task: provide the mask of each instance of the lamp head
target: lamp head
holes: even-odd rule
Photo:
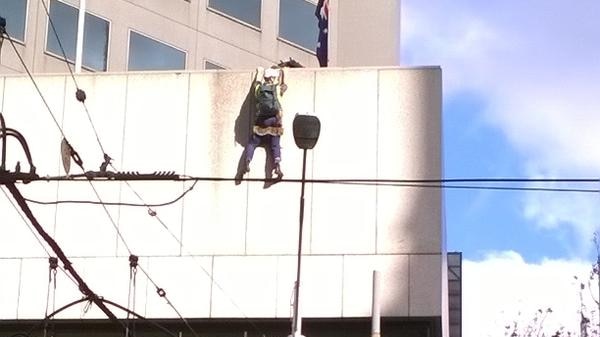
[[[304,115],[296,114],[293,121],[293,133],[295,142],[297,146],[301,149],[313,149],[316,144],[320,134],[320,120],[316,116],[308,115]]]

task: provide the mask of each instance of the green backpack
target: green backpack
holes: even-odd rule
[[[257,112],[259,117],[265,118],[272,117],[276,115],[281,108],[278,100],[276,91],[277,89],[277,84],[269,84],[261,83],[257,89],[256,93],[257,107]]]

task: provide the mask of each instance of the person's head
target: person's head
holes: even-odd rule
[[[269,82],[273,82],[278,76],[279,75],[279,71],[277,69],[271,68],[267,68],[266,70],[265,68],[264,77],[265,81]]]

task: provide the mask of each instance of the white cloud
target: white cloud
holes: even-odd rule
[[[598,149],[600,130],[600,50],[598,43],[600,28],[596,21],[600,14],[600,1],[584,0],[573,3],[565,0],[534,0],[530,1],[510,0],[493,2],[461,0],[403,0],[403,46],[408,64],[437,64],[442,65],[445,97],[464,90],[484,96],[486,100],[485,120],[492,125],[499,128],[525,161],[523,165],[524,174],[535,172],[564,177],[597,176],[600,171],[600,153]],[[583,209],[593,204],[587,198],[585,203],[571,202],[571,195],[540,194],[524,198],[523,217],[538,222],[539,226],[569,228],[579,234],[581,240],[586,239],[598,228],[595,213]]]
[[[526,326],[531,325],[539,309],[545,312],[547,308],[553,309],[542,325],[545,333],[554,332],[562,327],[569,331],[579,332],[579,313],[580,307],[579,284],[583,278],[586,288],[582,293],[588,316],[595,308],[586,283],[591,271],[591,264],[577,260],[545,260],[538,264],[526,263],[518,253],[508,251],[488,255],[483,261],[463,261],[463,332],[465,337],[505,336],[506,326],[517,322],[521,332],[525,330]],[[593,292],[596,297],[598,292]],[[591,322],[597,322],[596,318]]]

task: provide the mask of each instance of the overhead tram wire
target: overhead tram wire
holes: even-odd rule
[[[570,178],[566,179],[556,178],[541,179],[509,178],[467,178],[465,179],[415,180],[399,179],[395,180],[389,179],[382,180],[374,179],[306,179],[304,182],[318,184],[337,184],[346,185],[400,187],[451,189],[517,191],[579,193],[600,193],[600,189],[544,187],[532,187],[497,185],[455,185],[459,182],[466,183],[470,182],[489,183],[496,184],[502,182],[506,183],[515,182],[539,183],[543,182],[550,183],[599,183],[600,179],[592,179],[588,178],[574,179]],[[26,201],[42,205],[69,204],[103,204],[109,206],[154,207],[159,207],[171,205],[184,198],[195,186],[197,182],[202,181],[225,182],[234,181],[234,178],[196,177],[182,177],[175,181],[191,181],[195,183],[174,199],[159,203],[145,203],[139,194],[135,194],[143,203],[115,202],[102,202],[87,200],[67,200],[43,201],[27,198]],[[41,178],[38,180],[51,181],[89,181],[87,180],[75,180],[56,177],[54,178]],[[269,179],[243,179],[252,182],[264,182]],[[302,182],[297,179],[284,179],[279,182]]]
[[[53,33],[56,39],[62,54],[63,60],[69,72],[74,84],[76,88],[76,97],[78,101],[82,103],[88,119],[95,135],[97,143],[98,143],[100,148],[106,159],[107,154],[100,140],[99,135],[92,120],[91,115],[85,102],[86,97],[85,93],[79,86],[75,76],[71,68],[64,48],[53,21],[50,15],[49,9],[46,5],[44,0],[40,0],[43,6],[48,20]]]
[[[512,191],[552,192],[577,193],[600,193],[600,189],[555,188],[533,187],[488,186],[474,185],[449,185],[439,184],[435,185],[431,184],[395,183],[367,183],[363,182],[357,183],[349,181],[343,182],[331,182],[325,184],[338,184],[345,185],[368,186],[402,187],[421,188],[455,189],[472,190],[489,190]],[[150,204],[142,203],[116,202],[112,202],[85,200],[68,200],[42,201],[25,197],[26,201],[36,204],[43,205],[72,204],[83,204],[98,205],[115,206],[138,207],[161,207],[171,205],[182,199],[185,195],[191,191],[190,188],[174,199],[166,202]],[[151,216],[157,216],[153,210],[149,209]]]
[[[375,179],[355,178],[335,179],[337,178],[321,179],[305,179],[304,182],[317,183],[406,183],[437,184],[460,183],[600,183],[600,178],[520,178],[498,177],[484,177],[480,178],[450,178],[428,179]],[[135,177],[130,179],[120,178],[121,173],[124,175],[129,173],[116,172],[113,176],[101,177],[90,177],[85,174],[74,174],[67,176],[52,176],[40,177],[31,181],[85,181],[92,178],[96,181],[123,181],[127,180],[148,181],[173,181],[175,182],[186,181],[234,182],[236,178],[224,177],[204,177],[184,175],[172,174],[166,177],[156,176],[149,174],[140,175],[140,178]],[[279,180],[266,178],[245,178],[241,181],[252,182],[263,182],[267,181],[290,182],[302,182],[302,179],[290,179],[288,178]]]
[[[59,130],[62,136],[66,139],[65,133],[62,129],[44,96],[41,91],[37,83],[15,45],[12,38],[8,33],[9,32],[4,31],[4,34],[8,39],[11,45],[21,64],[24,68],[28,76],[35,88],[38,94],[47,110],[50,114],[55,124]]]

